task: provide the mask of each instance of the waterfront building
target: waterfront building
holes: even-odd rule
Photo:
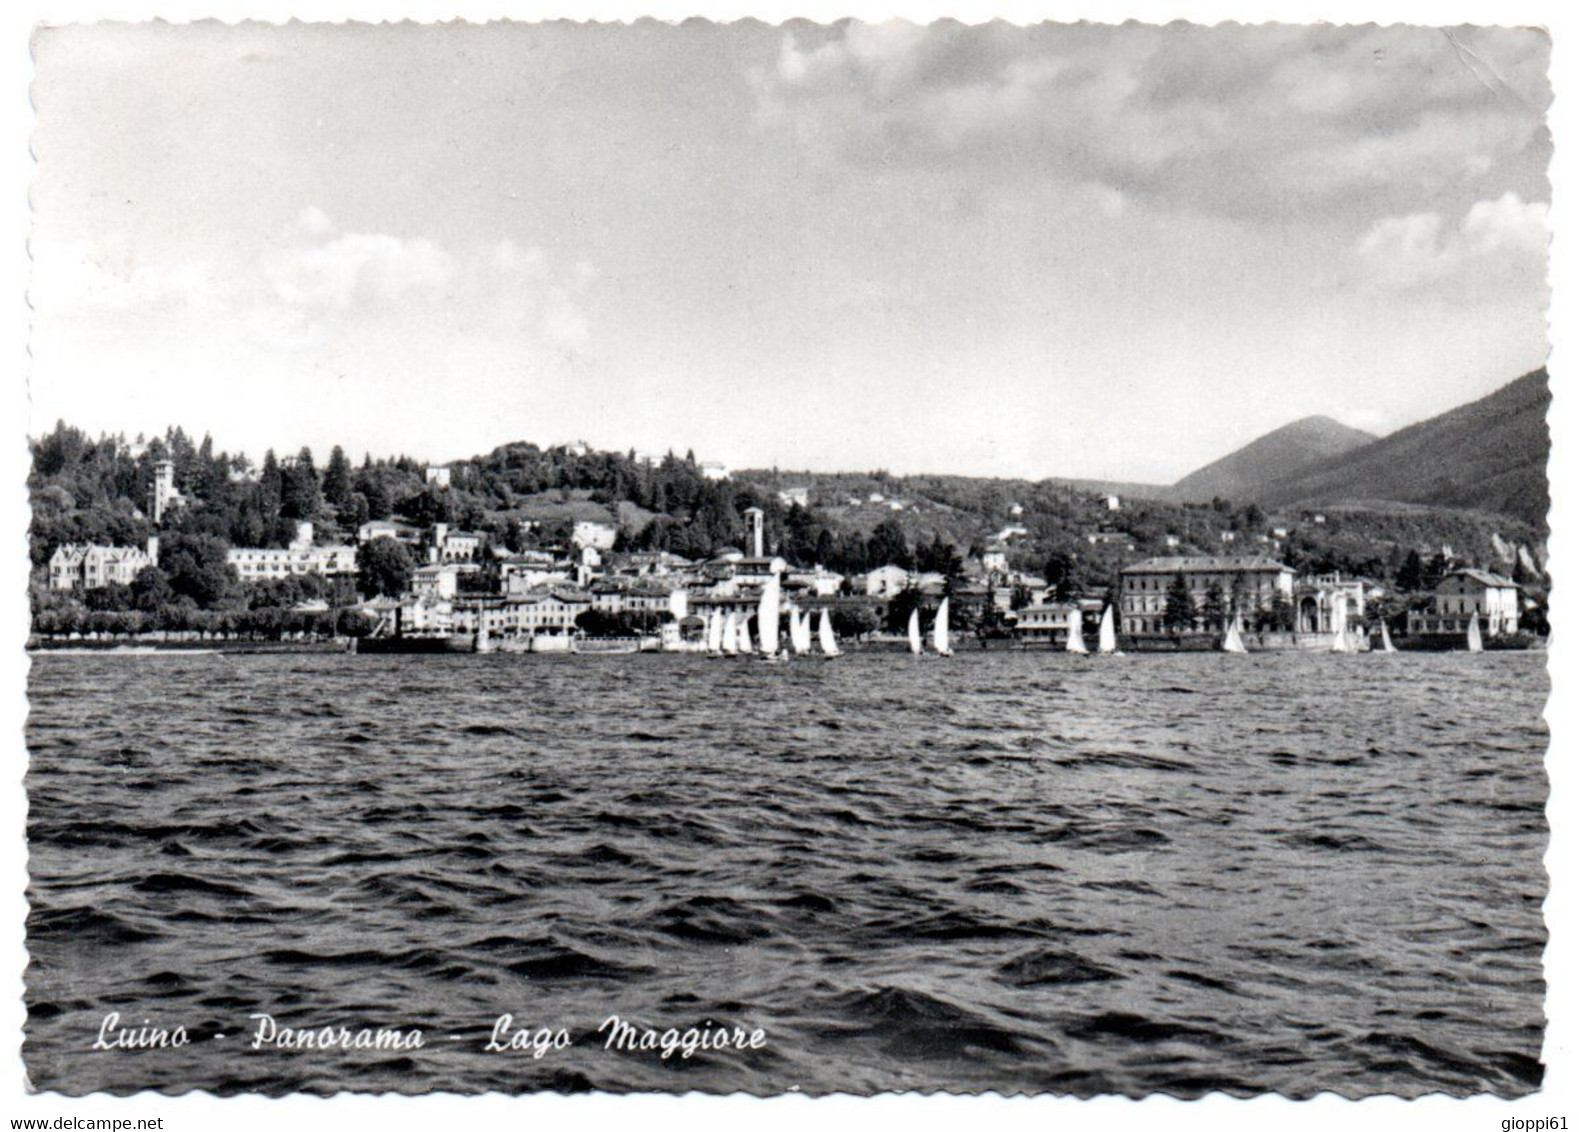
[[[146,550],[134,547],[66,544],[57,548],[48,563],[48,583],[50,589],[61,591],[85,591],[112,585],[129,585],[140,571],[158,563],[158,538],[149,538]]]
[[[1411,610],[1408,616],[1409,633],[1422,635],[1445,634],[1460,636],[1467,632],[1470,620],[1479,618],[1483,634],[1492,637],[1516,633],[1519,629],[1520,593],[1518,584],[1509,578],[1486,570],[1470,567],[1459,567],[1448,572],[1437,585],[1431,610]]]
[[[1345,579],[1336,573],[1300,580],[1295,586],[1295,628],[1299,632],[1329,634],[1341,627],[1347,630],[1364,618],[1366,600],[1365,583],[1360,579]]]
[[[258,581],[311,574],[324,575],[349,575],[357,573],[357,552],[355,547],[347,545],[314,546],[314,525],[309,522],[297,523],[297,534],[286,548],[232,548],[227,553],[227,560],[243,581]]]
[[[1056,601],[1030,605],[1018,611],[1013,628],[1015,639],[1023,643],[1063,646],[1066,642],[1071,614],[1080,608],[1077,603]]]
[[[1181,575],[1197,615],[1215,587],[1230,612],[1236,610],[1249,621],[1259,613],[1270,611],[1279,598],[1292,607],[1294,572],[1290,567],[1265,557],[1168,556],[1152,558],[1127,566],[1121,572],[1120,613],[1123,633],[1136,637],[1169,635],[1173,630],[1166,624],[1167,593]],[[1199,624],[1180,631],[1191,632],[1216,632],[1220,629]]]
[[[541,635],[562,636],[576,633],[576,618],[592,608],[592,597],[585,592],[567,587],[555,587],[548,590],[516,596],[506,600],[515,609],[514,632],[532,636]]]

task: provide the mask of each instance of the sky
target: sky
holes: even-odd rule
[[[713,23],[678,24],[75,25],[34,36],[30,431],[64,419],[92,432],[157,433],[172,424],[258,458],[266,447],[456,459],[516,440],[683,453],[733,466],[1171,481],[1274,428],[1314,413],[1382,434],[1491,391],[1546,360],[1549,41],[1532,29],[1285,26]]]

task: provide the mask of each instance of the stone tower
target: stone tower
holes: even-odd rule
[[[177,496],[174,484],[174,466],[172,461],[165,459],[156,462],[154,470],[154,480],[152,502],[152,517],[156,525],[161,522],[165,513]]]
[[[751,537],[752,555],[757,558],[764,558],[764,538],[763,529],[764,513],[762,509],[753,506],[747,509],[745,513],[750,527]]]

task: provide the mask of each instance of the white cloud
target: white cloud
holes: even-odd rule
[[[1357,202],[1395,213],[1447,198],[1460,205],[1516,188],[1527,197],[1543,194],[1549,145],[1542,117],[1551,92],[1545,73],[1547,38],[1535,29],[1480,29],[1462,33],[1489,71],[1469,69],[1454,41],[1429,28],[1102,26],[850,24],[818,44],[786,34],[775,68],[753,75],[760,121],[768,128],[785,128],[822,158],[861,164],[909,164],[1103,184],[1131,196],[1149,196],[1212,213],[1263,216],[1324,212],[1352,216]]]
[[[584,261],[556,270],[543,250],[507,239],[455,251],[423,236],[338,232],[322,209],[307,207],[279,245],[225,265],[198,259],[162,264],[140,263],[123,247],[65,241],[37,246],[29,296],[34,309],[53,315],[103,316],[108,313],[185,307],[232,319],[243,334],[298,353],[331,349],[339,337],[376,324],[391,330],[442,335],[481,332],[516,336],[528,348],[534,343],[558,353],[584,351],[591,338],[583,300],[598,274]]]
[[[271,251],[262,256],[260,267],[275,295],[289,306],[346,309],[356,302],[388,302],[419,291],[441,292],[453,281],[458,269],[453,257],[433,242],[420,238],[407,239],[383,234],[347,233],[318,244]]]
[[[1475,202],[1455,227],[1438,212],[1424,212],[1378,220],[1354,245],[1353,252],[1368,281],[1387,288],[1407,289],[1473,282],[1501,284],[1522,279],[1543,286],[1549,235],[1547,203],[1527,202],[1511,191],[1496,200]]]

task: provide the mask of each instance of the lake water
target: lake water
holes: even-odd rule
[[[781,666],[680,657],[60,656],[32,658],[26,1066],[35,1087],[65,1091],[605,1090],[810,1091],[925,1089],[1061,1092],[1528,1093],[1541,1084],[1546,658],[1537,654],[1067,656],[993,652],[943,661],[877,653]],[[765,1049],[671,1057],[606,1050],[595,1028],[611,1014],[658,1029],[712,1022],[763,1028]],[[422,1050],[312,1052],[248,1048],[256,1012],[287,1026],[421,1027]],[[484,1051],[495,1018],[508,1011],[519,1026],[567,1028],[575,1044],[544,1057]],[[181,1049],[90,1050],[109,1011],[129,1025],[185,1026],[192,1041]]]

